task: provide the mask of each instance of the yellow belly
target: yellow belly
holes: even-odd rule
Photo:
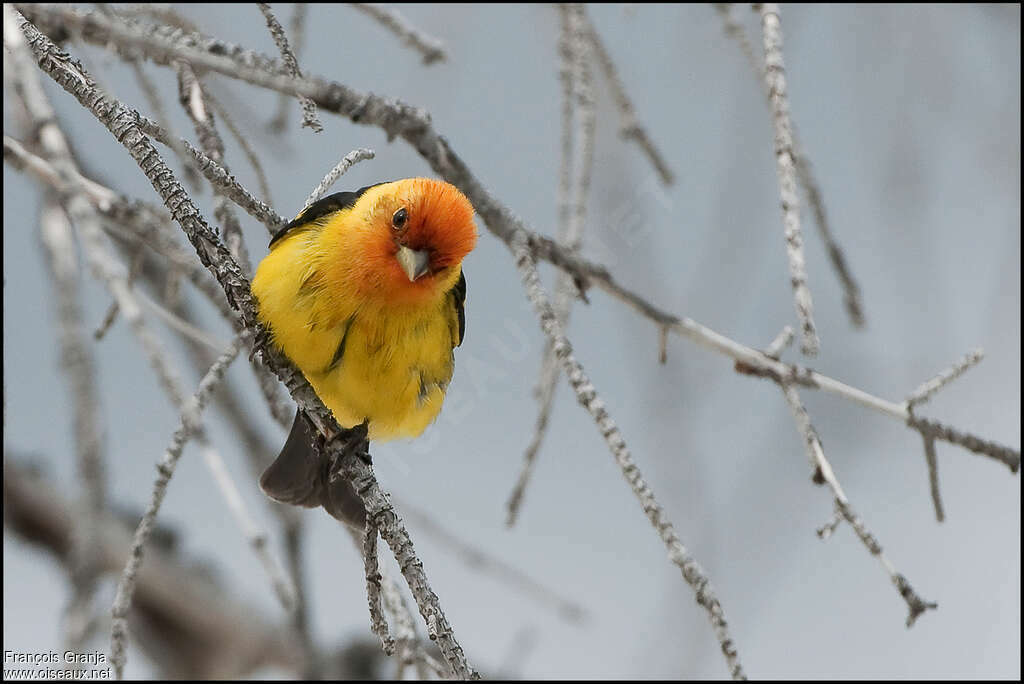
[[[419,435],[437,416],[443,403],[444,393],[453,372],[453,353],[448,323],[439,310],[423,316],[380,317],[356,316],[348,329],[343,356],[338,364],[328,371],[322,366],[301,369],[342,427],[352,427],[368,419],[370,440],[386,440]]]
[[[258,301],[260,319],[269,327],[276,345],[297,365],[342,427],[352,427],[368,419],[370,440],[384,440],[418,436],[437,416],[454,369],[453,352],[459,328],[453,312],[445,309],[448,299],[402,307],[356,299],[350,291],[312,294],[302,288],[306,274],[295,265],[308,262],[302,255],[303,239],[287,238],[262,261],[251,285]],[[338,353],[344,338],[343,354]]]

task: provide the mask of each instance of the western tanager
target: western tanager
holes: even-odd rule
[[[270,252],[259,265],[251,286],[273,342],[296,364],[342,427],[351,428],[365,423],[370,441],[417,436],[437,417],[454,370],[453,349],[461,344],[465,333],[466,280],[460,263],[475,245],[477,235],[471,203],[452,185],[425,177],[378,184],[326,197],[310,205],[271,239]],[[282,453],[261,477],[261,487],[272,499],[309,507],[323,505],[334,517],[351,522],[361,520],[362,504],[334,485],[311,447],[312,430],[299,412]]]

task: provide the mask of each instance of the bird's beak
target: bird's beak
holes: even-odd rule
[[[401,244],[395,256],[402,269],[408,277],[410,281],[414,281],[421,277],[428,272],[430,256],[428,251],[424,250],[413,250]]]

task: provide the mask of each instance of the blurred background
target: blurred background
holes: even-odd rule
[[[765,678],[1020,678],[1020,479],[992,460],[940,442],[938,455],[947,521],[935,522],[920,436],[897,422],[830,395],[802,394],[845,492],[900,572],[939,609],[905,628],[906,606],[880,566],[845,525],[824,543],[814,534],[833,510],[827,490],[812,485],[801,439],[776,386],[734,373],[728,360],[673,337],[666,366],[658,365],[658,331],[617,301],[595,291],[574,309],[568,335],[677,532],[711,577],[748,674]],[[820,238],[804,211],[807,270],[823,347],[813,368],[894,402],[976,346],[985,349],[985,359],[920,412],[1013,447],[1020,446],[1020,6],[786,6],[781,10],[791,108],[836,234],[863,293],[867,328],[852,330]],[[505,528],[505,506],[534,427],[536,382],[544,340],[506,247],[481,226],[483,237],[468,262],[467,334],[445,409],[421,440],[373,446],[377,475],[398,504],[425,511],[451,535],[513,566],[587,612],[584,621],[566,620],[555,607],[465,563],[414,515],[405,518],[429,577],[471,662],[486,675],[531,678],[722,678],[728,674],[706,615],[666,554],[593,424],[563,384],[517,526]],[[594,176],[582,253],[611,267],[617,280],[659,305],[751,346],[763,346],[795,319],[782,232],[770,117],[757,79],[712,6],[598,6],[588,8],[644,124],[678,179],[666,189],[637,147],[618,138],[618,113],[599,72]],[[368,16],[349,7],[310,5],[300,65],[309,72],[422,106],[481,181],[535,230],[555,234],[559,143],[558,12],[551,6],[402,6],[411,23],[444,42],[449,59],[428,66]],[[39,185],[4,165],[4,454],[28,455],[69,501],[77,495],[70,401],[55,339],[55,306],[38,238]],[[408,144],[322,112],[323,134],[299,128],[299,104],[291,102],[286,135],[266,131],[279,95],[213,75],[208,86],[231,111],[265,164],[277,212],[292,216],[327,170],[353,147],[372,147],[378,156],[353,168],[334,190],[432,172]],[[155,468],[179,420],[122,319],[95,346],[111,500],[139,514],[149,500]],[[159,517],[178,534],[180,552],[201,562],[262,620],[284,625],[284,614],[193,446],[187,447]],[[316,643],[328,650],[370,638],[361,557],[331,518],[306,510],[306,585]],[[66,572],[53,558],[4,528],[4,650],[62,651],[61,614],[71,594]],[[67,94],[43,80],[86,173],[130,196],[159,201],[124,149]],[[278,54],[255,6],[203,4],[178,8],[209,34],[274,56]],[[212,438],[280,556],[282,538],[229,425],[214,405],[206,415]],[[144,112],[147,105],[128,67],[100,48],[70,44],[105,87]],[[228,373],[271,446],[283,442],[242,359]],[[148,65],[178,132],[193,138],[171,71]],[[86,271],[80,280],[88,330],[98,326],[111,300]],[[231,331],[208,304],[188,291],[203,329],[226,341]],[[154,317],[191,389],[199,382],[176,335]],[[231,169],[248,188],[259,187],[237,144],[225,135]],[[265,227],[240,213],[253,261],[266,254]],[[154,677],[159,672],[133,638],[126,675]],[[116,577],[105,578],[97,598],[99,615],[108,616]],[[761,54],[756,14],[735,8]],[[4,133],[25,137],[5,98]],[[102,625],[92,647],[109,650],[109,625]],[[195,196],[207,218],[213,215],[209,188]],[[286,28],[292,6],[273,5]],[[266,666],[256,676],[281,677],[285,671]]]

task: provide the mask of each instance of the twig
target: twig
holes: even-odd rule
[[[229,112],[212,93],[204,91],[206,99],[216,112],[240,147],[252,167],[257,179],[261,195],[268,206],[272,205],[272,195],[266,175],[258,156],[246,136],[238,128]],[[288,102],[287,96],[281,96],[284,102]],[[306,3],[299,3],[297,7],[304,7]]]
[[[798,392],[791,383],[781,383],[780,387],[793,415],[799,431],[804,440],[807,453],[815,473],[815,481],[827,483],[832,491],[836,510],[854,529],[858,537],[873,556],[877,557],[908,605],[909,613],[906,624],[909,628],[926,609],[936,609],[938,604],[924,601],[916,594],[904,576],[899,574],[883,552],[882,548],[852,508],[835,475],[824,453],[820,440],[800,399]],[[818,535],[825,539],[828,536],[820,531]],[[829,534],[835,527],[831,525],[829,529]]]
[[[239,353],[243,339],[236,338],[231,345],[210,368],[201,381],[195,395],[184,405],[179,425],[163,458],[157,466],[158,476],[155,482],[150,503],[136,530],[126,565],[118,583],[116,595],[112,610],[111,660],[114,665],[118,679],[122,678],[126,659],[127,637],[127,616],[131,605],[137,579],[138,571],[143,559],[144,548],[154,524],[169,483],[187,440],[201,428],[201,413],[214,389],[229,365]]]
[[[827,540],[832,535],[843,520],[842,514],[836,505],[834,509],[832,516],[822,527],[818,528],[816,532],[820,539]]]
[[[117,3],[115,6],[118,14],[129,17],[148,17],[177,28],[191,32],[198,30],[198,26],[192,21],[178,12],[170,5],[154,3],[131,4],[127,3]]]
[[[296,58],[301,54],[305,41],[305,21],[308,14],[308,3],[295,3],[289,27],[289,32],[292,37],[291,45]],[[283,133],[287,125],[289,106],[289,97],[282,93],[278,100],[277,114],[266,124],[269,130],[276,133]],[[263,193],[268,203],[271,202],[269,193]]]
[[[416,149],[439,175],[458,187],[466,194],[492,233],[510,245],[513,239],[525,240],[531,256],[571,271],[583,288],[593,284],[623,302],[654,323],[715,352],[734,359],[739,372],[766,378],[792,378],[799,386],[819,388],[907,423],[909,415],[901,404],[882,399],[804,367],[779,362],[750,347],[734,341],[694,321],[665,312],[632,291],[619,285],[604,267],[563,252],[554,242],[534,233],[482,186],[449,143],[434,130],[425,111],[388,98],[361,93],[341,84],[317,78],[294,79],[283,76],[274,61],[243,48],[198,35],[171,37],[159,27],[128,27],[73,9],[58,9],[24,6],[25,13],[52,26],[68,26],[89,43],[142,50],[151,59],[160,64],[176,56],[208,69],[257,85],[293,95],[300,94],[313,98],[321,109],[341,114],[363,124],[381,127],[390,137],[400,136]],[[927,424],[938,431],[937,438],[961,444],[1002,461],[1015,471],[1019,466],[1019,452],[934,423]],[[198,233],[205,228],[189,204],[175,213],[206,263],[224,264],[216,249],[203,242]],[[228,272],[217,271],[232,301],[246,303],[247,293]],[[154,186],[168,196],[176,186],[157,181]],[[70,91],[75,92],[75,82],[65,77]],[[298,394],[303,388],[297,383],[289,386]],[[131,127],[138,118],[131,118],[124,124]],[[918,418],[914,428],[926,427]],[[264,354],[272,358],[274,350],[264,350]],[[114,120],[109,113],[100,120]],[[134,134],[129,142],[140,140]]]
[[[378,530],[372,523],[368,523],[365,528],[362,548],[364,563],[371,626],[372,630],[380,639],[383,650],[388,655],[393,655],[395,651],[395,642],[389,631],[389,627],[382,611],[381,600],[381,576],[378,566],[377,544]]]
[[[295,643],[277,621],[265,619],[261,606],[242,601],[230,586],[223,586],[201,568],[209,565],[204,559],[192,558],[173,548],[155,543],[161,530],[158,524],[136,578],[136,596],[129,619],[133,624],[147,627],[140,636],[140,645],[160,670],[173,679],[201,680],[245,678],[255,671],[267,667],[289,671],[298,666]],[[40,457],[17,458],[15,454],[5,453],[3,471],[4,532],[48,551],[56,564],[68,565],[78,510],[68,496],[54,487],[55,476],[39,472]],[[115,576],[122,571],[131,546],[134,525],[106,511],[99,520],[99,533],[94,550],[100,571]]]
[[[439,40],[423,33],[411,25],[406,18],[394,9],[379,5],[367,3],[349,3],[355,8],[367,14],[398,37],[407,45],[420,53],[424,64],[428,65],[438,61],[443,61],[447,59],[443,43]]]
[[[236,485],[218,451],[203,443],[201,449],[205,461],[234,518],[242,531],[243,535],[261,563],[280,602],[287,612],[291,613],[295,607],[295,590],[291,580],[267,548],[267,535],[250,516]],[[231,348],[236,352],[247,336],[244,332]]]
[[[585,17],[587,35],[603,72],[611,94],[618,107],[620,116],[620,136],[625,139],[634,141],[646,155],[656,171],[664,185],[673,185],[675,177],[664,157],[651,139],[646,129],[639,121],[633,104],[627,93],[613,61],[589,17]]]
[[[682,543],[639,470],[619,431],[581,365],[576,359],[544,292],[525,235],[520,235],[513,239],[513,253],[527,294],[540,320],[541,327],[549,339],[580,404],[590,413],[649,520],[668,550],[670,559],[679,567],[685,580],[695,592],[697,602],[706,610],[733,679],[746,679],[721,606],[704,571]]]
[[[67,209],[81,232],[86,253],[93,270],[107,286],[146,353],[162,387],[175,405],[187,411],[179,380],[170,365],[159,341],[149,330],[129,286],[121,264],[105,251],[97,215],[75,183],[78,174],[61,131],[37,80],[35,71],[26,65],[28,55],[24,39],[16,24],[18,20],[10,6],[4,5],[4,31],[5,41],[14,55],[22,86],[19,90],[39,115],[46,117],[51,133],[42,137],[44,147],[65,188]],[[126,623],[115,620],[112,636],[114,649],[112,657],[120,677],[123,669],[125,655],[124,644],[118,640],[119,633],[126,639]],[[258,544],[256,537],[248,536],[255,552],[267,568],[274,566],[264,545]],[[167,480],[159,487],[159,499],[154,492],[154,517],[180,451],[180,446],[169,470],[160,472]],[[287,591],[278,592],[286,611],[292,607]],[[270,572],[271,580],[280,588],[280,572]],[[240,504],[240,498],[233,502],[230,491],[225,490],[225,497],[229,504]],[[238,518],[244,532],[251,530],[252,524],[246,525],[244,518]],[[206,440],[199,425],[196,429],[204,445]],[[142,562],[140,546],[135,563]],[[121,606],[123,618],[128,609],[128,604]],[[83,83],[88,85],[92,83],[83,73]],[[130,591],[127,600],[130,605]]]
[[[395,629],[395,647],[398,660],[394,680],[402,680],[406,666],[413,665],[417,667],[419,678],[423,680],[427,679],[426,668],[433,659],[426,655],[420,644],[412,616],[398,587],[390,577],[383,575],[381,583],[381,594],[385,610],[391,614]],[[443,678],[447,675],[444,667],[435,662],[437,675]]]
[[[797,314],[802,327],[802,351],[808,355],[816,355],[819,348],[819,341],[813,318],[813,305],[810,291],[808,287],[800,222],[800,215],[788,98],[782,52],[782,36],[778,5],[764,2],[760,7],[765,59],[765,78],[770,94],[775,135],[775,150],[790,274]]]
[[[224,159],[224,145],[214,123],[214,119],[199,79],[187,62],[180,61],[175,65],[178,76],[180,102],[193,123],[200,145],[207,156],[220,164],[227,173],[228,167]],[[224,192],[215,186],[214,190],[217,195],[215,200],[214,217],[222,225],[222,234],[229,251],[247,275],[251,274],[252,268],[240,223]]]
[[[178,269],[204,294],[226,319],[231,320],[235,315],[226,302],[223,292],[209,273],[167,235],[163,226],[170,227],[169,218],[163,211],[142,202],[132,201],[74,171],[72,177],[77,186],[104,220],[106,232],[139,247],[148,247],[170,261],[173,268]],[[59,174],[50,162],[26,150],[20,142],[6,135],[3,140],[5,161],[19,170],[29,172],[58,191],[64,187]]]
[[[138,85],[157,122],[165,129],[172,131],[172,127],[158,90],[138,59],[130,59],[129,64]],[[177,140],[177,136],[172,133],[173,143],[171,147],[174,152],[180,159],[186,180],[194,191],[199,191],[201,186],[200,176],[195,166],[194,162]],[[121,15],[125,8],[117,4],[96,3],[97,9],[108,16],[116,16]]]
[[[177,316],[149,297],[142,291],[136,290],[134,294],[142,303],[146,305],[166,323],[187,338],[216,351],[223,350],[228,345],[214,338],[209,334]]]
[[[347,477],[363,500],[369,521],[374,522],[391,548],[423,616],[429,625],[452,674],[459,677],[476,677],[453,633],[427,580],[407,532],[375,479],[371,466],[356,454],[331,438],[338,435],[340,428],[299,371],[274,346],[265,344],[265,332],[259,322],[248,282],[229,253],[200,215],[189,198],[140,128],[140,117],[121,103],[100,92],[78,62],[73,61],[28,21],[21,26],[42,70],[72,95],[124,145],[143,171],[195,248],[200,259],[217,278],[244,325],[257,332],[253,355],[260,356],[285,384],[320,434],[327,438],[322,457],[341,464],[341,475]]]
[[[71,226],[64,211],[54,203],[47,202],[40,219],[40,235],[52,279],[57,311],[57,335],[61,351],[61,365],[67,380],[74,414],[73,425],[77,475],[83,486],[78,502],[69,560],[72,594],[66,614],[68,648],[79,650],[84,644],[92,618],[92,602],[98,577],[99,566],[96,546],[99,535],[99,519],[105,507],[107,498],[106,474],[95,363],[85,330],[77,280],[77,269]]]
[[[270,232],[274,232],[288,221],[279,215],[264,202],[256,198],[217,162],[195,148],[188,142],[184,141],[185,149],[196,159],[199,170],[218,191],[252,216],[263,222]],[[162,143],[167,140],[153,136]],[[150,129],[145,132],[152,134],[154,130]]]
[[[945,519],[938,478],[938,468],[934,437],[927,435],[923,435],[924,448],[929,474],[929,478],[930,490],[937,521],[941,523]]]
[[[581,605],[564,597],[561,593],[544,585],[517,568],[501,559],[493,556],[458,538],[423,510],[411,505],[406,501],[400,501],[401,508],[406,517],[411,523],[450,551],[464,564],[481,572],[492,576],[524,594],[533,598],[537,603],[555,610],[563,619],[579,625],[587,618],[586,611]]]
[[[582,4],[560,4],[561,28],[560,44],[561,64],[560,73],[563,88],[562,131],[562,157],[559,179],[559,216],[558,243],[570,253],[578,253],[582,241],[592,173],[595,129],[595,113],[590,70],[592,44],[586,35],[586,15]],[[559,375],[559,365],[549,342],[543,354],[538,385],[538,413],[532,438],[525,452],[521,472],[506,504],[507,513],[506,524],[510,527],[515,524],[523,498],[548,426]],[[577,295],[577,286],[570,274],[561,271],[557,276],[554,295],[554,311],[561,325],[567,324],[571,307]]]
[[[334,167],[329,171],[305,201],[302,211],[303,211],[316,201],[321,198],[334,183],[352,166],[360,161],[372,159],[375,157],[374,151],[366,148],[359,148],[350,152]]]
[[[242,48],[197,35],[176,41],[166,37],[160,27],[132,29],[102,17],[72,8],[25,5],[19,8],[50,26],[67,26],[92,44],[123,46],[141,50],[154,62],[167,64],[174,56],[255,85],[292,94],[307,94],[324,110],[347,116],[365,125],[377,125],[391,136],[400,135],[416,148],[438,174],[463,190],[494,235],[510,246],[514,236],[525,235],[533,257],[570,271],[582,288],[596,286],[661,327],[738,362],[736,370],[760,377],[795,377],[801,385],[832,393],[906,423],[910,417],[904,406],[872,395],[803,366],[778,362],[695,321],[664,311],[629,289],[618,284],[605,267],[565,252],[552,240],[529,230],[520,219],[485,189],[446,140],[433,129],[426,111],[387,98],[360,93],[343,85],[317,78],[297,80],[279,75],[272,60]],[[934,424],[941,428],[938,439],[955,436],[957,443],[1002,461],[1016,473],[1020,459],[1019,452],[940,424]],[[132,113],[134,123],[140,118]]]
[[[301,658],[304,664],[302,675],[313,681],[321,678],[317,663],[316,648],[310,630],[308,604],[305,589],[306,585],[304,569],[305,565],[303,550],[303,544],[305,528],[299,513],[284,506],[273,505],[277,516],[281,519],[284,530],[286,556],[288,563],[288,571],[293,581],[295,589],[295,609],[293,613],[293,626],[300,642]]]
[[[11,53],[16,91],[20,94],[32,119],[44,123],[46,130],[41,132],[40,140],[46,155],[56,171],[61,185],[62,202],[68,214],[82,235],[84,249],[92,270],[108,287],[139,340],[162,386],[180,403],[181,397],[175,394],[175,374],[167,362],[159,340],[150,332],[132,295],[123,266],[106,253],[102,243],[102,230],[97,217],[77,180],[79,176],[66,141],[56,122],[55,114],[32,66],[25,41],[17,27],[17,21],[12,6],[4,5],[4,40]]]
[[[779,360],[782,351],[792,343],[794,336],[794,332],[791,327],[787,325],[782,330],[764,351],[765,356],[775,360]]]
[[[291,75],[295,77],[302,77],[295,54],[292,50],[284,30],[274,15],[268,3],[257,3],[264,16],[267,26],[279,51],[287,71]],[[317,117],[316,106],[309,98],[300,97],[299,101],[303,110],[303,121],[302,126],[311,128],[315,132],[322,132],[323,128]]]
[[[115,321],[119,312],[119,305],[115,299],[110,305],[106,314],[100,324],[94,332],[93,336],[96,341],[102,340]],[[135,280],[144,260],[144,252],[141,245],[137,250],[132,260],[132,264],[128,276],[128,284],[131,285]]]
[[[969,352],[952,366],[931,379],[923,383],[910,394],[906,401],[908,410],[913,410],[917,406],[928,401],[942,388],[956,379],[983,359],[985,353],[980,349],[976,349]]]
[[[847,263],[845,255],[834,236],[828,220],[820,187],[814,175],[809,158],[803,151],[796,125],[791,120],[792,149],[798,177],[812,211],[819,234],[825,245],[830,261],[843,289],[845,306],[852,325],[857,329],[865,325],[860,289]],[[765,69],[762,61],[756,54],[743,29],[733,16],[731,3],[713,3],[723,20],[723,27],[726,34],[736,40],[763,90],[767,102],[771,107],[771,92],[764,76]]]

